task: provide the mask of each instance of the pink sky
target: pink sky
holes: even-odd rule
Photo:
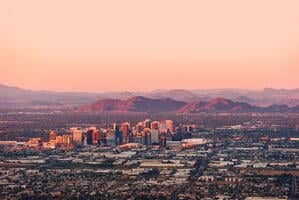
[[[0,11],[0,83],[12,85],[33,89],[40,89],[62,91],[74,91],[143,90],[179,88],[193,89],[210,88],[239,88],[260,89],[265,87],[284,88],[299,88],[299,0],[189,0],[185,1],[173,0],[153,0],[149,1],[137,0],[111,0],[107,1],[95,0],[25,0],[10,0],[1,2]]]

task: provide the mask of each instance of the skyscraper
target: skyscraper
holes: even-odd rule
[[[151,128],[151,129],[158,130],[159,128],[160,123],[158,121],[155,121],[151,122],[151,126],[150,124]]]
[[[159,133],[160,135],[159,127],[160,123],[157,121],[153,121],[151,124],[151,144],[156,145],[160,144],[159,143]]]
[[[174,123],[172,120],[167,120],[165,121],[168,132],[171,132],[169,133],[173,134],[175,130]]]
[[[57,134],[53,131],[52,130],[49,134],[49,141],[55,141],[57,136]]]
[[[91,130],[88,130],[86,134],[87,140],[87,144],[89,145],[93,145],[100,144],[100,134],[99,130],[93,129],[89,129]]]
[[[151,120],[149,119],[147,119],[143,121],[143,127],[146,128],[150,128],[151,124]]]
[[[165,121],[161,121],[159,129],[161,133],[167,133],[168,131],[168,129]]]
[[[80,145],[82,144],[83,134],[82,130],[81,130],[78,128],[71,128],[70,130],[72,134],[73,138],[73,143],[76,145]]]
[[[123,135],[120,129],[120,126],[117,124],[113,124],[114,132],[115,141],[115,145],[118,145],[116,146],[123,144]]]
[[[130,123],[126,122],[124,123],[122,123],[121,126],[121,130],[123,137],[123,143],[125,144],[129,142],[130,142],[131,132],[130,127]]]
[[[143,127],[144,128],[142,123],[141,122],[137,124],[136,127],[136,131],[137,133],[141,133],[143,131]]]
[[[64,141],[62,142],[63,144],[68,146],[72,144],[72,135],[64,134],[62,137],[64,138],[62,140]]]
[[[57,136],[56,139],[56,144],[62,144],[63,142],[63,137],[61,136]]]
[[[100,144],[105,145],[107,145],[107,132],[103,132],[102,130],[98,133],[100,133]]]
[[[144,145],[150,145],[151,143],[151,132],[149,128],[145,128],[142,133],[142,141]]]
[[[150,136],[151,140],[151,144],[155,145],[159,145],[159,130],[155,129],[151,129],[150,133],[151,131],[151,138]]]

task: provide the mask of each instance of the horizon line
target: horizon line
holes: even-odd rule
[[[78,90],[70,91],[72,90],[67,91],[63,91],[47,89],[38,89],[28,88],[16,85],[13,85],[4,83],[0,83],[0,86],[8,87],[13,88],[30,91],[35,92],[46,92],[65,93],[88,93],[92,94],[94,93],[98,94],[103,93],[109,93],[128,92],[133,92],[137,93],[139,92],[148,93],[158,91],[166,91],[179,90],[194,91],[198,91],[203,90],[201,91],[218,90],[234,90],[253,91],[265,91],[266,89],[281,90],[299,90],[299,88],[281,88],[269,87],[265,87],[257,89],[253,88],[205,88],[165,88],[161,89],[161,88],[145,90],[106,90],[99,92],[101,91],[84,91]]]

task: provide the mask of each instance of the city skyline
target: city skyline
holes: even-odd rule
[[[177,88],[192,89],[230,88],[251,89],[274,88],[298,88],[299,82],[297,75],[299,71],[299,29],[297,25],[299,14],[296,9],[299,5],[298,1],[273,1],[267,0],[262,2],[257,0],[244,2],[233,0],[224,2],[218,1],[191,1],[187,3],[178,1],[152,1],[147,3],[133,0],[124,2],[120,1],[106,2],[93,1],[85,2],[64,0],[57,2],[29,0],[25,2],[15,0],[4,3],[0,11],[0,21],[3,29],[0,33],[0,51],[2,55],[0,63],[1,71],[0,77],[1,83],[35,90],[96,92],[107,91],[147,91],[157,89],[173,89]]]
[[[124,199],[137,200],[144,199],[179,200],[186,199],[299,200],[299,23],[298,0],[151,0],[101,0],[11,0],[1,2],[0,11],[0,199]]]

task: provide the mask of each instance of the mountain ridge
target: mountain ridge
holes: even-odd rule
[[[114,99],[109,99],[99,100],[91,104],[82,106],[78,108],[77,107],[77,111],[84,112],[104,112],[108,111],[119,112],[144,112],[149,113],[166,112],[170,112],[175,111],[182,107],[183,106],[187,104],[184,102],[177,101],[169,98],[159,99],[154,99],[148,98],[141,96],[136,96],[130,98],[126,100]]]
[[[155,99],[167,98],[188,103],[193,103],[199,99],[202,101],[208,101],[220,97],[228,99],[237,102],[243,102],[251,105],[263,107],[267,106],[285,104],[289,106],[295,106],[299,105],[299,89],[287,90],[289,89],[280,89],[266,88],[263,90],[227,89],[217,89],[195,90],[180,89],[162,90],[155,90],[147,92],[132,92],[128,91],[114,92],[100,92],[96,93],[84,92],[63,92],[45,91],[47,90],[39,91],[29,90],[18,87],[3,85],[5,84],[0,84],[0,107],[7,107],[38,106],[39,104],[44,105],[55,105],[78,106],[89,104],[101,99],[109,99],[109,98],[125,100],[135,96],[142,96]]]
[[[130,98],[126,100],[114,99],[109,99],[99,100],[91,104],[79,107],[76,111],[85,112],[105,112],[109,111],[118,112],[136,112],[155,113],[174,112],[178,114],[189,114],[206,112],[207,113],[221,112],[238,113],[245,113],[258,112],[262,113],[293,112],[299,112],[299,105],[294,107],[290,107],[287,105],[280,105],[274,104],[270,106],[264,107],[255,106],[244,102],[236,102],[229,99],[221,98],[216,98],[209,101],[204,101],[198,100],[190,103],[179,101],[174,100],[169,98],[153,99],[141,96],[136,96]]]

